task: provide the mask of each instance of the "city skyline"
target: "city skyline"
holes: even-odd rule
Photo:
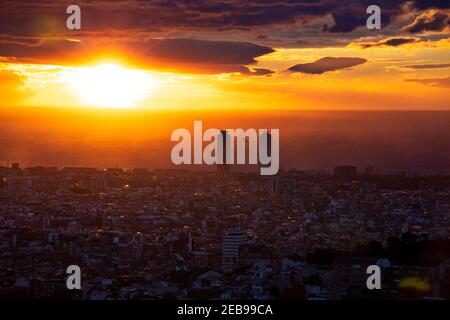
[[[192,128],[193,121],[202,119],[206,128],[280,128],[280,168],[325,168],[330,169],[339,164],[352,164],[362,168],[373,165],[379,173],[417,172],[421,174],[448,174],[450,167],[449,155],[447,151],[450,147],[450,133],[448,129],[450,113],[446,111],[433,112],[421,111],[283,111],[256,114],[242,111],[232,113],[213,111],[187,111],[183,112],[130,110],[117,110],[57,109],[30,109],[20,111],[0,110],[0,115],[5,121],[0,124],[0,164],[18,162],[25,166],[85,166],[102,167],[189,168],[185,165],[173,166],[170,156],[173,144],[170,140],[171,132],[176,128]]]

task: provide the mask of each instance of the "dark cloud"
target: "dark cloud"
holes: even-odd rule
[[[403,38],[398,37],[394,38],[391,38],[377,41],[373,41],[357,42],[351,44],[365,49],[368,48],[376,47],[391,46],[395,47],[400,46],[406,44],[416,43],[421,41],[420,39],[416,38]]]
[[[390,1],[386,0],[374,2],[365,0],[361,1],[344,0],[342,1],[336,1],[334,7],[329,13],[333,19],[334,24],[324,24],[321,31],[328,33],[349,33],[360,27],[366,27],[368,15],[366,12],[368,6],[374,4],[378,5],[381,9],[382,15],[382,27],[385,28],[399,16],[404,13],[404,5],[407,1],[395,0]]]
[[[406,66],[406,68],[417,69],[427,69],[444,68],[448,68],[450,67],[450,63],[448,64],[430,64],[414,65]]]
[[[389,39],[381,43],[381,45],[392,46],[401,46],[399,45],[414,43],[420,41],[420,40],[413,38],[391,38],[393,39]]]
[[[343,15],[333,15],[334,25],[331,26],[327,24],[324,24],[322,30],[323,32],[338,33],[347,33],[352,31],[358,27],[364,25],[365,21],[366,21],[367,17],[360,14],[355,16],[353,15],[341,14]]]
[[[104,40],[88,39],[84,41],[76,41],[64,39],[52,40],[54,39],[34,44],[6,41],[0,42],[0,55],[6,57],[28,59],[38,63],[61,64],[81,64],[89,61],[93,62],[106,58],[115,58],[110,56],[110,52],[116,52],[117,56],[127,57],[127,62],[140,67],[148,67],[160,70],[175,71],[181,71],[211,74],[229,72],[238,72],[249,75],[268,75],[271,70],[260,69],[249,70],[247,66],[256,63],[255,58],[272,52],[272,48],[248,42],[228,41],[216,41],[189,39],[151,39],[143,41],[121,40]]]
[[[321,74],[330,71],[345,69],[365,63],[367,60],[363,58],[336,57],[335,57],[325,57],[311,63],[298,64],[291,67],[287,70],[294,72],[297,72],[311,74]]]
[[[447,78],[443,78],[425,79],[407,79],[404,81],[420,83],[433,86],[438,87],[450,88],[450,77],[445,77]]]
[[[322,35],[320,36],[293,36],[285,37],[287,36],[280,37],[279,35],[275,37],[269,37],[266,39],[261,39],[259,42],[274,48],[328,48],[345,47],[349,44],[349,39],[339,37]]]
[[[252,76],[269,76],[275,73],[274,72],[274,71],[269,69],[263,68],[248,68],[248,72],[241,72],[242,74]]]
[[[248,42],[196,40],[190,39],[153,39],[140,44],[134,45],[140,56],[138,61],[146,61],[150,67],[157,67],[158,69],[175,70],[186,70],[187,72],[212,74],[217,73],[221,73],[238,72],[244,75],[255,76],[270,75],[273,71],[261,68],[248,68],[248,65],[252,65],[256,63],[255,58],[275,51],[272,48]]]
[[[83,18],[83,31],[97,31],[115,29],[140,30],[150,32],[189,30],[209,31],[214,30],[248,30],[256,27],[292,24],[296,23],[302,25],[330,16],[335,22],[331,25],[324,25],[324,31],[331,33],[347,33],[365,25],[367,17],[366,9],[373,2],[368,0],[359,1],[347,0],[287,0],[279,1],[257,0],[220,0],[214,1],[198,0],[194,1],[186,0],[147,1],[115,0],[92,1],[80,0],[76,3],[82,8]],[[32,35],[65,32],[65,11],[66,1],[9,1],[2,1],[2,12],[0,22],[0,30],[5,33],[20,35]],[[409,1],[403,0],[380,0],[376,2],[382,9],[384,27],[404,12],[403,5]],[[436,7],[442,7],[442,4],[427,3],[432,1],[417,1],[416,6],[423,8]]]
[[[80,0],[76,2],[82,9],[82,31],[68,31],[65,26],[67,1],[35,0],[3,0],[0,12],[0,35],[11,36],[22,40],[34,38],[40,41],[53,37],[70,38],[100,37],[126,39],[137,42],[155,38],[177,38],[228,39],[223,32],[230,32],[232,39],[243,41],[254,39],[263,43],[277,43],[279,47],[324,47],[326,38],[330,46],[343,46],[369,32],[365,27],[367,17],[366,8],[374,2],[370,0],[355,1],[351,0],[284,0],[280,1],[260,0],[218,0],[214,1],[200,0],[156,0],[152,1],[132,0],[104,0],[100,1]],[[437,9],[443,10],[448,7],[448,1],[432,1],[380,0],[375,3],[382,8],[382,27],[384,32],[390,25],[397,30],[390,30],[391,34],[395,34],[400,27],[392,23],[411,11]],[[428,29],[436,29],[442,26],[444,12],[440,12],[432,23],[425,21]],[[295,26],[296,41],[279,36],[287,30],[289,26]],[[419,28],[419,23],[412,22],[406,30]]]
[[[191,63],[210,64],[220,64],[243,65],[255,63],[255,57],[270,53],[274,51],[272,48],[248,42],[195,40],[191,39],[153,39],[143,43],[142,48],[144,54],[153,57],[157,57],[163,60]]]
[[[424,10],[432,8],[441,9],[449,9],[450,7],[450,2],[447,0],[415,0],[414,2],[413,0],[414,5],[417,9]]]
[[[421,33],[429,31],[443,31],[449,28],[450,24],[450,21],[448,13],[437,11],[431,10],[433,11],[428,11],[423,13],[417,17],[415,19],[412,23],[404,27],[402,30],[411,33]]]
[[[57,62],[57,60],[74,53],[73,55],[79,54],[83,50],[83,46],[81,43],[70,41],[63,39],[56,39],[54,40],[42,40],[36,41],[34,45],[32,40],[28,41],[0,41],[0,55],[8,58],[29,59],[30,61],[47,63],[48,62]]]
[[[234,29],[239,30],[249,29],[253,27],[282,24],[303,23],[322,17],[332,12],[336,5],[335,1],[330,0],[316,1],[307,1],[287,0],[276,2],[261,0],[245,0],[191,1],[187,0],[183,1],[129,1],[106,0],[97,2],[80,0],[76,3],[82,8],[83,20],[83,31],[97,31],[115,29],[137,30],[155,32],[161,31],[198,30],[205,31]],[[3,1],[1,18],[9,17],[7,22],[0,18],[0,28],[2,32],[20,35],[33,35],[65,32],[65,2],[51,1],[28,1]]]

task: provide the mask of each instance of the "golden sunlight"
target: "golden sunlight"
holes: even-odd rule
[[[80,67],[68,72],[65,76],[65,80],[79,97],[83,103],[90,106],[108,108],[126,108],[135,107],[139,101],[148,97],[154,92],[158,81],[143,71],[127,69],[119,65],[113,64],[102,64],[94,67]]]

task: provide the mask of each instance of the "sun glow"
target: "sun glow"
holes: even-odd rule
[[[109,108],[126,108],[135,107],[139,101],[148,97],[153,93],[157,84],[157,80],[142,71],[127,69],[115,64],[102,64],[94,67],[80,67],[68,72],[65,78],[66,82],[69,83],[73,90],[80,98],[83,103],[90,106]]]

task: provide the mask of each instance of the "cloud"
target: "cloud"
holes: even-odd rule
[[[138,42],[156,38],[197,38],[213,40],[230,38],[236,41],[254,40],[277,47],[306,47],[343,46],[371,32],[365,28],[367,16],[366,10],[371,1],[337,0],[287,0],[279,1],[257,0],[218,0],[214,1],[166,0],[145,1],[137,0],[104,0],[100,1],[82,0],[76,1],[82,11],[82,28],[80,32],[67,30],[65,26],[65,7],[59,1],[41,0],[4,0],[0,13],[0,33],[8,36],[34,39],[39,42],[50,37],[73,38],[99,37],[125,39]],[[426,10],[446,10],[448,1],[432,0],[428,1],[380,0],[376,2],[382,9],[382,32],[389,34],[397,34],[411,12],[422,12]],[[290,31],[295,35],[295,39],[282,36]],[[326,38],[321,32],[327,33]],[[401,20],[401,24],[396,23]]]
[[[450,63],[448,64],[430,64],[414,65],[406,66],[406,68],[417,69],[427,69],[444,68],[448,68],[450,67]]]
[[[275,73],[274,71],[269,69],[263,68],[247,68],[248,70],[248,72],[241,72],[242,74],[250,76],[269,76]]]
[[[274,52],[272,48],[248,42],[228,41],[215,41],[205,40],[183,39],[153,39],[143,43],[142,48],[144,54],[154,58],[158,57],[162,60],[182,62],[188,63],[242,65],[256,63],[255,57]]]
[[[390,0],[378,1],[376,3],[372,3],[369,1],[360,1],[344,0],[342,1],[336,1],[335,4],[329,14],[332,18],[334,24],[325,23],[322,27],[322,31],[328,33],[349,33],[360,27],[366,27],[366,23],[368,16],[366,12],[367,8],[370,4],[376,4],[382,9],[382,18],[383,28],[385,28],[398,17],[404,13],[404,5],[407,1],[396,0],[388,1]]]
[[[211,74],[238,72],[249,75],[267,75],[270,70],[261,69],[251,72],[246,66],[255,64],[257,57],[273,52],[272,48],[248,42],[230,41],[218,41],[191,39],[151,39],[138,41],[125,39],[97,39],[93,38],[80,41],[72,41],[65,39],[42,41],[38,44],[31,45],[14,42],[6,42],[0,43],[0,55],[12,58],[30,59],[34,62],[53,64],[78,64],[91,63],[103,59],[113,58],[111,52],[137,67],[144,67],[159,70]]]
[[[407,44],[416,43],[421,41],[421,40],[417,38],[413,38],[407,37],[409,38],[394,37],[396,38],[392,38],[376,41],[358,42],[352,43],[348,46],[356,46],[364,49],[376,47],[381,47],[390,46],[395,47]]]
[[[1,82],[0,91],[0,100],[2,104],[1,106],[5,106],[14,105],[23,100],[33,95],[31,91],[24,89],[24,78],[9,70],[0,70],[0,84]]]
[[[330,71],[345,69],[365,63],[367,60],[363,58],[334,57],[325,57],[311,63],[298,64],[291,67],[287,70],[294,72],[297,72],[311,74],[321,74]]]
[[[433,8],[438,9],[449,9],[450,7],[450,2],[446,0],[416,0],[412,2],[416,8],[422,10]]]
[[[450,28],[450,22],[449,15],[444,12],[434,10],[430,10],[423,13],[417,17],[416,17],[414,21],[402,29],[403,31],[411,33],[420,33],[432,31],[433,32],[439,32],[447,30]]]
[[[202,0],[194,1],[186,0],[132,1],[104,0],[95,2],[88,0],[80,0],[76,2],[82,9],[84,31],[117,29],[138,30],[150,32],[161,32],[186,30],[190,31],[197,30],[205,31],[220,30],[246,30],[258,27],[299,24],[304,25],[331,16],[334,24],[325,24],[324,29],[330,33],[347,33],[365,25],[367,17],[366,11],[369,1],[340,0],[288,0],[278,1],[256,0],[222,0],[210,1]],[[0,22],[0,29],[5,33],[20,35],[32,35],[65,31],[64,8],[58,1],[17,0],[19,1],[2,1],[2,12]],[[442,8],[446,6],[444,1],[432,1],[380,0],[376,3],[382,8],[383,16],[383,27],[387,26],[399,16],[405,13],[405,3],[412,3],[414,7],[424,10],[437,7]]]
[[[450,77],[447,77],[445,78],[424,79],[406,79],[405,81],[409,82],[413,82],[420,83],[433,86],[438,87],[450,88]]]

